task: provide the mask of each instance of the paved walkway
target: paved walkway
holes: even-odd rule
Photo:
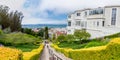
[[[44,46],[44,48],[39,60],[72,60],[64,56],[64,54],[56,52],[53,48],[51,48],[49,44],[46,44],[46,46]]]
[[[44,45],[44,48],[40,58],[40,60],[49,60],[49,52],[46,45],[45,47]]]

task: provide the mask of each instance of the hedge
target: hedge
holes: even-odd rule
[[[42,43],[38,49],[34,49],[30,52],[23,52],[23,60],[38,60],[39,57],[41,52],[42,52],[43,48],[43,44]]]
[[[74,60],[120,60],[120,38],[114,38],[116,39],[112,39],[107,45],[103,46],[94,47],[81,49],[73,49],[75,50],[66,48],[60,48],[56,45],[52,45],[52,47],[56,48],[54,49],[62,53],[66,56]]]
[[[8,48],[6,47],[0,47],[0,60],[22,60],[22,51],[15,49]]]

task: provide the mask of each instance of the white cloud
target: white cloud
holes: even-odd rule
[[[17,10],[22,11],[25,17],[24,18],[22,24],[37,24],[41,23],[44,24],[42,23],[53,24],[51,23],[55,24],[59,24],[66,23],[66,20],[58,20],[60,19],[56,20],[47,18],[49,16],[51,15],[46,12],[46,10],[49,10],[54,11],[54,14],[57,15],[64,13],[67,13],[72,12],[79,9],[90,8],[94,8],[101,7],[107,5],[120,5],[120,0],[41,0],[39,5],[37,6],[39,7],[25,8],[27,9],[23,8],[23,6],[26,0],[0,0],[0,5],[6,5],[10,7],[12,11],[13,10]],[[40,12],[40,15],[43,17],[37,18],[33,17],[32,14],[37,13],[35,12]],[[31,0],[27,0],[29,1]]]
[[[25,1],[26,0],[0,0],[0,5],[4,5],[9,6],[9,8],[12,10],[17,10],[22,11],[23,8],[22,7]]]
[[[101,7],[107,5],[118,5],[119,4],[120,6],[120,0],[42,0],[42,3],[40,5],[40,9],[41,11],[48,10],[52,10],[56,12],[54,13],[64,13],[69,12],[80,9],[88,8],[92,8]]]

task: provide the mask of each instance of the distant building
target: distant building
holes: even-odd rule
[[[91,33],[92,36],[93,34],[93,38],[97,37],[101,37],[107,35],[109,35],[115,33],[120,32],[120,28],[119,30],[120,26],[120,5],[118,6],[109,6],[94,8],[95,9],[90,8],[81,10],[78,10],[68,15],[68,20],[67,18],[68,23],[67,28],[67,34],[73,34],[75,30],[85,29],[90,33]]]
[[[66,35],[67,33],[67,29],[65,28],[53,28],[49,29],[49,37],[52,38],[53,38],[53,35],[55,35],[55,39],[56,38],[61,35]]]
[[[35,28],[31,30],[35,32],[36,32],[36,33],[40,31],[40,29],[39,28]]]

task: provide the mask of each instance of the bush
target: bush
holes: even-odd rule
[[[22,60],[22,52],[20,50],[8,48],[4,47],[0,47],[0,60]]]
[[[69,48],[65,48],[67,49],[61,48],[60,48],[56,45],[52,44],[51,46],[57,51],[61,52],[62,53],[66,56],[69,57],[69,51],[73,49]]]
[[[120,38],[116,38],[112,40],[111,40],[108,44],[104,46],[95,47],[80,49],[74,49],[76,50],[70,49],[72,50],[66,51],[69,49],[65,48],[60,48],[55,45],[56,46],[53,45],[51,46],[55,46],[54,47],[57,51],[61,52],[68,57],[72,58],[74,60],[120,60]]]
[[[98,41],[100,42],[93,41],[89,43],[85,46],[85,48],[92,47],[101,46],[106,44],[108,42],[102,42]]]
[[[61,42],[65,41],[65,35],[60,35],[59,37],[58,35],[57,41]]]
[[[30,52],[24,52],[23,55],[23,60],[38,60],[39,57],[41,52],[42,52],[43,48],[43,47],[42,43],[38,49],[34,49]]]
[[[2,30],[0,28],[0,35],[3,34]]]
[[[33,36],[26,34],[21,33],[19,32],[20,33],[15,33],[5,34],[1,36],[0,37],[0,42],[5,45],[13,45],[13,46],[17,45],[28,44],[32,44],[40,39]]]

